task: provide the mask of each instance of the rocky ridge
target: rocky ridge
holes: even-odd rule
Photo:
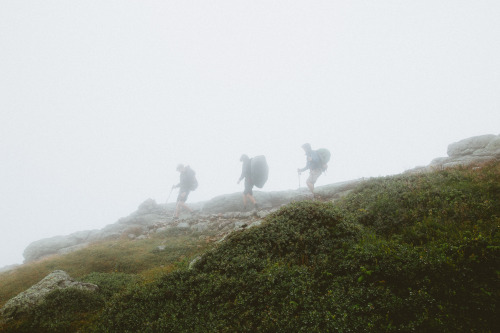
[[[194,213],[181,215],[179,219],[172,218],[176,204],[158,204],[152,199],[148,199],[141,204],[135,212],[99,230],[80,231],[64,236],[58,236],[39,240],[32,243],[26,248],[23,254],[27,263],[41,259],[48,256],[65,254],[85,247],[97,241],[117,239],[125,236],[131,239],[144,239],[155,233],[164,231],[170,228],[183,228],[214,234],[220,239],[233,230],[258,225],[266,215],[284,205],[293,201],[298,201],[312,198],[310,194],[306,189],[297,190],[269,192],[255,191],[254,195],[259,204],[259,209],[246,211],[242,204],[241,193],[236,193],[218,196],[208,201],[190,204]],[[327,200],[335,200],[346,194],[363,180],[355,180],[318,187],[316,192]]]
[[[255,197],[260,206],[258,211],[244,211],[242,206],[241,193],[236,193],[218,196],[208,201],[190,204],[195,213],[182,216],[177,221],[172,218],[175,204],[158,204],[153,199],[148,199],[138,206],[137,211],[99,230],[80,231],[64,236],[58,236],[35,241],[24,250],[25,264],[51,255],[64,254],[83,248],[94,242],[111,239],[117,239],[124,235],[131,239],[138,239],[145,238],[152,233],[158,232],[170,228],[189,228],[200,232],[207,231],[215,232],[220,239],[231,231],[242,227],[257,224],[269,213],[290,202],[310,199],[310,194],[306,189],[269,192],[255,191]],[[500,135],[483,135],[462,140],[448,146],[447,157],[436,158],[428,166],[415,168],[407,172],[426,172],[439,168],[443,168],[474,163],[480,163],[490,160],[500,160]],[[317,187],[316,192],[325,199],[333,201],[347,194],[364,180],[360,179]]]

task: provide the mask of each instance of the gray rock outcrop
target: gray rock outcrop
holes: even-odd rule
[[[491,134],[487,135],[477,136],[469,138],[453,143],[448,146],[447,153],[448,157],[442,157],[434,159],[431,163],[429,167],[450,167],[458,165],[466,165],[482,163],[492,160],[500,160],[500,135],[495,135]]]
[[[75,288],[83,290],[96,291],[98,290],[98,286],[93,284],[80,282],[74,280],[65,272],[61,270],[55,270],[39,282],[28,289],[9,300],[0,310],[0,317],[7,319],[11,318],[19,314],[25,313],[38,304],[43,301],[47,294],[54,290],[58,289]]]
[[[310,193],[305,189],[299,190],[275,191],[271,192],[255,191],[254,195],[259,204],[259,210],[255,212],[249,210],[245,211],[242,202],[241,193],[236,193],[218,196],[208,201],[189,204],[195,212],[192,216],[182,217],[180,221],[175,222],[172,217],[175,207],[175,203],[165,204],[158,204],[152,199],[148,199],[141,203],[136,211],[128,216],[120,219],[115,224],[110,224],[99,230],[81,231],[65,236],[57,236],[36,241],[30,244],[24,251],[25,264],[51,255],[64,254],[83,248],[97,241],[116,239],[123,237],[130,239],[140,239],[152,230],[156,231],[171,227],[190,229],[199,232],[204,232],[212,229],[212,225],[203,220],[210,220],[210,215],[216,215],[223,214],[224,218],[231,219],[241,217],[247,220],[251,217],[262,219],[268,212],[278,208],[283,205],[291,202],[311,198]],[[326,198],[336,199],[352,190],[361,180],[352,181],[333,184],[317,187],[317,193]]]

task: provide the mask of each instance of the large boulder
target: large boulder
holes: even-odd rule
[[[500,135],[489,135],[477,136],[458,141],[449,145],[447,151],[448,157],[440,157],[432,160],[430,167],[450,167],[460,165],[480,164],[492,160],[500,160]]]
[[[39,240],[31,243],[26,248],[23,253],[26,262],[28,262],[42,258],[45,256],[51,255],[56,253],[60,250],[67,248],[71,248],[78,245],[85,243],[94,238],[99,232],[98,230],[88,230],[86,231],[81,231],[73,233],[69,235],[63,236],[57,236],[49,238]]]
[[[202,213],[218,213],[239,211],[243,209],[242,199],[242,195],[239,193],[232,193],[234,194],[229,194],[217,196],[205,203],[202,209]]]
[[[498,137],[494,135],[483,135],[481,136],[477,136],[469,138],[453,143],[448,146],[447,152],[448,156],[453,158],[466,156],[469,155],[474,155],[478,151],[484,150],[492,140]]]
[[[55,270],[39,282],[28,289],[9,300],[0,310],[0,316],[4,319],[14,318],[16,315],[25,313],[38,304],[43,301],[47,294],[54,290],[58,289],[75,288],[83,290],[94,291],[98,291],[98,286],[90,283],[79,282],[74,280],[65,272],[61,270]]]

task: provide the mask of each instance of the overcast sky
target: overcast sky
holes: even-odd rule
[[[85,230],[99,229],[131,213],[149,197],[162,204],[179,176],[174,167],[179,163],[189,164],[197,172],[200,188],[191,194],[188,203],[206,200],[218,195],[243,191],[243,184],[236,185],[241,171],[240,154],[267,156],[271,175],[264,191],[298,188],[297,168],[305,165],[302,143],[330,149],[332,157],[328,174],[319,178],[318,185],[360,178],[396,174],[420,165],[428,165],[434,157],[446,156],[447,145],[471,136],[500,133],[500,1],[473,0],[285,1],[130,1],[76,0],[44,1],[4,0],[0,1],[0,266],[23,262],[22,252],[33,240]]]

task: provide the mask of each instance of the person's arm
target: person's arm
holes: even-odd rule
[[[173,186],[173,188],[178,188],[182,186],[180,185],[184,185],[185,181],[185,178],[183,174],[181,172],[180,179],[180,180],[178,184]]]
[[[245,177],[247,172],[246,167],[247,169],[247,163],[249,162],[243,162],[241,175],[237,183],[239,184]]]
[[[299,167],[298,172],[300,173],[305,171],[309,169],[310,167],[311,156],[310,158],[308,155],[307,160],[307,162],[305,167],[301,169]]]
[[[239,184],[245,177],[245,165],[242,166],[242,171],[239,179],[238,182]]]

